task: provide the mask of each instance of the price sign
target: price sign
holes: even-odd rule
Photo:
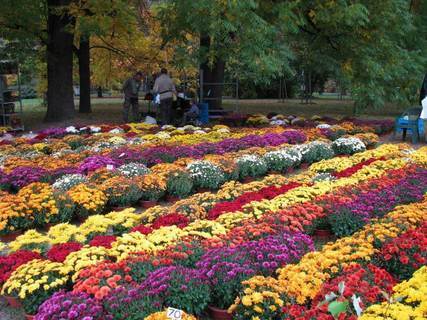
[[[108,165],[107,164],[106,169],[110,171],[113,170],[114,170],[114,166],[112,165]]]
[[[182,319],[183,311],[181,310],[169,307],[167,310],[167,318],[173,320],[180,320]]]

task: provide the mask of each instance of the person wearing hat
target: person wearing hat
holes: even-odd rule
[[[123,85],[124,100],[123,109],[123,120],[125,123],[129,122],[129,113],[131,110],[133,121],[137,122],[140,120],[139,105],[138,99],[139,95],[139,91],[141,87],[143,75],[142,72],[136,72],[133,77],[126,80]]]

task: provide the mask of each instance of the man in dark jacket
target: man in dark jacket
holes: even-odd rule
[[[133,121],[138,122],[140,119],[138,98],[143,76],[142,72],[137,72],[134,76],[126,80],[123,85],[124,100],[123,111],[123,119],[125,123],[129,121],[129,116],[130,108],[132,113]]]

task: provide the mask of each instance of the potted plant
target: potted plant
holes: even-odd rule
[[[167,183],[168,201],[173,202],[177,201],[178,199],[187,197],[192,191],[193,187],[193,180],[191,176],[188,172],[181,170],[175,170],[168,173],[167,179]]]
[[[163,301],[164,307],[173,306],[190,314],[199,315],[206,309],[210,301],[210,291],[208,283],[198,270],[187,268],[180,266],[166,266],[149,273],[141,286],[148,292],[155,292],[157,299]]]
[[[265,161],[261,158],[255,155],[245,155],[237,159],[238,170],[239,172],[239,177],[246,182],[250,182],[252,179],[250,178],[258,177],[264,175],[267,171],[267,165]],[[249,177],[249,179],[245,179]]]
[[[136,203],[142,196],[142,191],[139,187],[137,183],[128,178],[121,176],[116,176],[104,181],[100,188],[104,193],[108,200],[108,205],[114,208],[119,209],[123,209]]]
[[[364,143],[359,139],[354,137],[347,138],[341,137],[343,138],[338,138],[337,140],[333,141],[332,146],[336,154],[349,155],[359,152],[365,151],[366,147]]]
[[[69,267],[61,263],[53,262],[46,260],[34,259],[25,264],[22,265],[15,270],[3,286],[2,293],[20,299],[24,310],[27,314],[32,315],[36,313],[39,306],[55,292],[67,286],[72,268]]]
[[[132,320],[139,320],[144,319],[151,314],[163,310],[163,301],[159,295],[157,295],[153,292],[148,293],[143,286],[120,286],[112,291],[102,301],[104,307],[105,313],[111,316],[109,319],[116,320],[121,320],[125,319]]]
[[[115,288],[121,286],[126,286],[131,284],[134,282],[132,278],[129,274],[131,270],[126,260],[118,262],[101,262],[84,269],[79,273],[73,288],[73,292],[80,293],[87,293],[99,300],[103,299]]]
[[[330,144],[325,142],[319,141],[314,141],[307,144],[300,146],[299,149],[302,155],[302,161],[301,168],[307,168],[311,164],[325,159],[329,159],[335,156],[335,153]]]
[[[41,255],[39,253],[27,250],[19,250],[6,256],[0,256],[0,288],[7,281],[15,269],[16,270],[20,266],[32,260],[37,259],[41,259]],[[5,298],[10,306],[15,308],[21,306],[19,299],[13,296],[5,295]]]
[[[208,161],[200,160],[192,162],[187,166],[187,170],[188,170],[193,180],[195,187],[199,189],[199,191],[202,191],[218,189],[225,181],[225,175],[223,171],[220,167]],[[206,189],[204,190],[200,190],[201,189]]]
[[[314,235],[322,238],[326,238],[331,237],[332,234],[331,230],[331,226],[327,218],[328,217],[322,217],[315,220],[312,227],[314,231]]]
[[[72,319],[84,319],[101,320],[108,319],[110,316],[104,310],[102,303],[87,294],[83,292],[67,292],[62,290],[57,292],[39,307],[37,315],[37,319],[46,319],[57,320],[65,318]]]
[[[344,208],[337,212],[328,216],[327,218],[332,230],[333,234],[339,237],[343,237],[351,235],[362,228],[367,222],[361,216],[350,211],[350,209],[344,207]]]
[[[166,179],[158,175],[150,174],[144,175],[146,176],[136,178],[140,189],[142,190],[142,199],[139,204],[144,208],[149,208],[155,206],[160,198],[164,196],[166,189]]]
[[[300,152],[295,149],[291,148],[286,148],[288,149],[284,149],[273,151],[268,152],[262,156],[267,165],[269,171],[278,172],[283,172],[287,171],[288,172],[299,164],[301,161],[302,156]]]
[[[89,185],[83,184],[78,184],[72,188],[67,192],[69,196],[73,202],[75,206],[75,214],[81,222],[85,220],[88,216],[101,213],[103,210],[107,202],[107,198],[105,194],[99,189]]]

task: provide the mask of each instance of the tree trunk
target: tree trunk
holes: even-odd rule
[[[65,6],[70,4],[71,0],[48,0],[47,3],[49,8],[48,19],[48,33],[47,56],[47,69],[48,83],[47,98],[48,106],[45,121],[59,121],[73,118],[75,114],[74,106],[73,87],[73,34],[65,30],[74,23],[73,19],[65,13],[58,11],[60,6]]]
[[[92,113],[91,107],[90,92],[91,85],[90,78],[90,58],[89,39],[82,37],[80,41],[80,47],[78,53],[79,67],[80,89],[80,94],[79,113]]]
[[[200,68],[203,72],[203,81],[204,83],[203,88],[204,100],[209,103],[209,109],[216,109],[221,108],[222,102],[223,89],[223,85],[217,85],[224,82],[225,62],[222,58],[216,58],[213,65],[209,65],[209,63],[206,59],[201,63]],[[211,45],[211,41],[209,36],[201,36],[200,43],[202,51],[208,52]],[[208,84],[213,83],[215,84]]]

